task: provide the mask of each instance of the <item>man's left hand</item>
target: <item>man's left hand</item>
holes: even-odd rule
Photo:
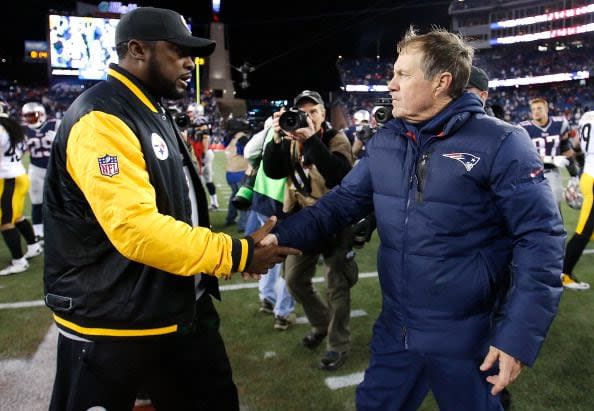
[[[499,365],[499,374],[497,375],[488,376],[486,380],[493,385],[491,392],[492,395],[496,395],[502,391],[506,387],[517,379],[523,367],[521,362],[510,355],[500,350],[493,346],[490,346],[489,351],[480,367],[480,371],[486,371],[492,368],[494,364],[498,361]]]

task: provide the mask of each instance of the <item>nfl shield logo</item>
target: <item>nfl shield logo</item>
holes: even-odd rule
[[[99,169],[101,174],[105,176],[111,177],[115,175],[119,174],[119,168],[118,163],[117,156],[111,156],[107,154],[105,156],[98,158]]]

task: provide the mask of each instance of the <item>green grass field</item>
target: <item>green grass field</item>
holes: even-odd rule
[[[223,292],[223,301],[216,304],[222,319],[221,331],[226,343],[243,407],[248,410],[263,411],[313,410],[328,411],[354,410],[354,386],[332,390],[326,384],[327,377],[338,377],[365,371],[368,359],[368,346],[373,322],[381,307],[381,298],[377,277],[361,278],[352,291],[352,310],[363,310],[366,315],[351,319],[353,347],[348,361],[343,368],[333,373],[318,370],[317,365],[324,350],[324,344],[313,352],[302,347],[299,342],[308,329],[308,325],[296,324],[283,333],[273,330],[273,318],[258,312],[259,303],[257,287]],[[552,410],[590,410],[594,408],[594,349],[594,290],[583,292],[565,291],[559,312],[535,368],[526,369],[510,389],[513,395],[513,409],[519,411]],[[0,360],[31,357],[51,324],[50,311],[44,307],[0,309]],[[42,280],[42,258],[31,259],[31,268],[26,273],[0,278],[0,304],[41,300],[43,295]],[[374,272],[377,236],[356,254],[361,272]],[[224,181],[224,155],[218,152],[215,176],[221,207],[226,208],[228,189]],[[584,281],[594,283],[594,254],[585,254],[580,261],[575,274]],[[226,231],[237,237],[236,227],[223,228],[225,211],[211,213],[214,231]],[[578,212],[565,207],[563,211],[568,233],[573,233]],[[7,264],[10,259],[7,249],[3,244],[0,248],[0,264]],[[429,397],[420,410],[437,410],[435,402]],[[236,284],[249,284],[236,277],[220,285]],[[296,315],[303,317],[303,310],[297,304]],[[323,284],[318,282],[319,289],[323,292]]]

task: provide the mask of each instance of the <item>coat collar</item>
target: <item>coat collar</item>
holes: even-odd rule
[[[127,88],[150,110],[155,113],[159,113],[158,107],[160,106],[159,101],[152,96],[141,81],[130,73],[115,63],[111,63],[107,71],[108,81],[116,81],[121,83]]]

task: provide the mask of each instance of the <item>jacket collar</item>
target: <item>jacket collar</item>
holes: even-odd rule
[[[155,113],[158,113],[159,101],[152,96],[141,81],[130,73],[115,63],[111,63],[107,71],[108,81],[115,81],[121,83],[127,88],[150,110]]]
[[[434,117],[428,121],[422,124],[420,128],[416,125],[412,124],[400,119],[393,120],[386,124],[388,126],[401,134],[414,134],[416,137],[422,133],[425,135],[433,135],[439,137],[446,137],[452,134],[456,131],[474,114],[485,114],[485,112],[480,99],[472,93],[464,93],[462,96],[453,101]]]

